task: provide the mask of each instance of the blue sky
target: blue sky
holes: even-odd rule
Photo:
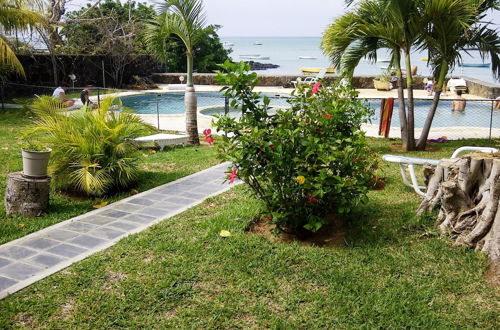
[[[218,24],[223,26],[219,33],[222,37],[235,36],[321,36],[327,25],[331,23],[335,17],[342,15],[345,11],[344,0],[203,0],[209,24]],[[73,0],[68,9],[72,10],[77,9],[88,1],[84,0]],[[495,24],[500,24],[500,11],[488,16]],[[159,0],[147,0],[148,3],[159,3]]]

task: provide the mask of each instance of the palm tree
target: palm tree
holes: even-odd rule
[[[151,52],[157,56],[160,60],[165,61],[165,51],[166,43],[171,35],[178,37],[185,46],[187,61],[187,80],[185,97],[186,119],[186,130],[189,136],[189,143],[195,145],[199,144],[199,139],[197,123],[197,103],[195,91],[193,84],[193,67],[194,47],[197,41],[197,32],[204,27],[206,20],[203,8],[202,0],[166,0],[161,7],[160,14],[148,26],[147,36],[148,42]]]
[[[5,32],[7,33],[16,29],[26,29],[42,22],[43,20],[39,15],[28,8],[28,0],[0,0],[0,66],[10,69],[24,77],[24,70],[16,55],[10,46],[6,36],[1,33]]]
[[[403,150],[415,150],[414,122],[413,81],[410,56],[411,51],[417,44],[422,33],[423,23],[421,18],[420,7],[421,0],[366,0],[356,4],[355,8],[335,21],[326,31],[323,37],[322,46],[324,53],[329,56],[334,66],[338,68],[345,74],[351,76],[360,60],[365,57],[372,61],[376,61],[377,56],[376,51],[381,48],[389,48],[392,57],[391,64],[395,69],[398,82],[399,113]],[[408,97],[408,112],[405,108],[403,80],[403,75],[400,61],[404,58],[405,62]],[[347,2],[352,5],[352,0]]]
[[[489,23],[481,24],[486,11],[492,9],[498,9],[499,0],[430,0],[425,4],[424,13],[429,22],[424,34],[423,45],[428,51],[430,62],[436,82],[436,92],[417,145],[417,150],[425,150],[428,136],[439,101],[447,73],[461,62],[461,52],[468,48],[478,48],[483,59],[487,54],[491,57],[493,74],[498,79],[500,75],[500,40],[497,30],[489,29]]]

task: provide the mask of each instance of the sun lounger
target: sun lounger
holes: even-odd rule
[[[383,155],[383,159],[386,161],[399,164],[404,184],[414,189],[416,193],[424,197],[426,188],[425,186],[420,186],[418,182],[417,177],[414,166],[421,166],[425,164],[429,164],[432,166],[437,166],[441,160],[433,159],[429,159],[385,154],[387,155]],[[455,150],[450,159],[456,158],[461,153],[467,151],[477,151],[487,153],[492,153],[500,151],[494,148],[486,147],[474,147],[464,146],[466,147],[461,147]],[[406,173],[406,169],[408,169],[410,175],[411,183],[410,183]]]
[[[188,141],[188,135],[182,135],[168,134],[163,133],[141,137],[140,137],[133,140],[137,142],[142,143],[152,142],[159,146],[162,150],[168,145],[186,145]]]
[[[301,81],[298,77],[297,80],[293,81],[292,82],[295,88],[296,88],[299,83],[312,84],[316,83],[319,80],[324,78],[327,72],[327,70],[328,69],[324,68],[315,76],[313,76],[307,77],[302,80]]]

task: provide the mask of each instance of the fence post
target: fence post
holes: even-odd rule
[[[225,97],[225,104],[224,108],[225,110],[225,114],[226,116],[229,112],[229,101],[228,97]]]
[[[160,94],[156,94],[156,102],[157,118],[157,129],[160,130],[160,123],[159,106],[159,99],[158,101]]]
[[[98,98],[98,106],[100,109],[100,89],[101,88],[97,87],[97,92],[98,96],[97,94]]]
[[[0,95],[2,106],[1,104],[2,110],[3,112],[5,109],[5,104],[4,106],[5,101],[5,97],[4,90],[5,83],[2,81],[0,84]]]
[[[493,119],[494,105],[495,101],[493,99],[491,102],[491,107],[490,120],[489,135],[489,139],[491,142],[492,134]]]

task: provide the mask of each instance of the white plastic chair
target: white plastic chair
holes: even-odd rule
[[[400,156],[387,154],[382,156],[385,161],[399,164],[404,184],[414,189],[416,193],[422,196],[426,196],[425,195],[426,186],[420,186],[418,182],[415,170],[415,166],[421,166],[427,163],[433,166],[437,166],[441,160],[433,159],[427,159],[423,158]],[[498,149],[489,147],[477,147],[465,146],[459,148],[455,150],[450,159],[458,158],[456,157],[461,153],[467,151],[477,151],[487,153],[494,153],[499,151]],[[410,181],[407,176],[406,169],[408,169],[410,176]]]
[[[313,76],[307,77],[302,80],[301,81],[298,77],[297,80],[293,81],[292,82],[296,88],[299,83],[312,84],[316,83],[319,80],[324,78],[327,72],[327,70],[328,69],[324,68],[320,70],[316,76]]]

